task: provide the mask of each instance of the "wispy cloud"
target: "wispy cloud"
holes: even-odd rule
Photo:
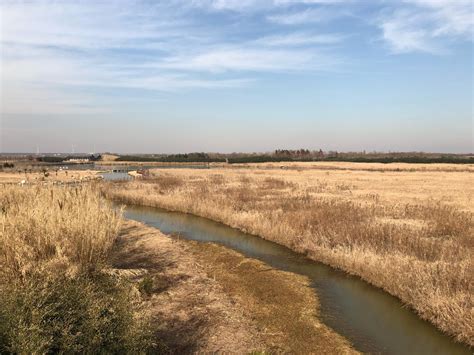
[[[312,23],[319,23],[328,22],[343,15],[338,9],[328,8],[311,8],[300,11],[294,12],[285,12],[267,16],[268,21],[280,24],[287,25],[298,25]]]
[[[406,53],[418,51],[437,54],[446,53],[450,48],[444,44],[449,39],[463,39],[472,40],[474,20],[473,13],[473,3],[469,0],[405,0],[400,7],[394,8],[384,14],[379,22],[379,25],[383,32],[383,38],[389,45],[393,53]]]
[[[227,10],[234,11],[253,11],[265,9],[271,6],[274,4],[273,0],[191,0],[190,3],[193,6],[219,11]]]
[[[3,74],[2,83],[8,94],[3,97],[3,112],[24,111],[23,99],[15,96],[32,97],[37,110],[51,112],[67,112],[66,106],[73,111],[81,107],[81,113],[90,110],[96,103],[91,95],[82,94],[85,88],[111,88],[170,92],[184,90],[240,87],[254,83],[259,72],[288,72],[322,70],[329,66],[328,55],[320,54],[315,45],[337,42],[337,38],[330,35],[321,35],[303,39],[295,35],[265,38],[258,42],[259,36],[239,37],[232,25],[217,28],[210,23],[201,22],[192,7],[206,7],[219,11],[274,6],[273,1],[195,1],[187,4],[177,0],[168,4],[137,2],[124,4],[119,2],[76,3],[43,1],[31,2],[9,2],[1,5],[2,27],[1,42],[3,53],[1,64]],[[228,37],[237,38],[229,42]],[[297,45],[302,48],[290,48]],[[263,41],[266,48],[261,48]]]
[[[119,95],[122,90],[135,91],[140,95],[140,90],[163,92],[224,88],[235,88],[253,84],[265,78],[268,73],[299,75],[303,73],[332,70],[343,62],[341,50],[349,42],[345,39],[354,34],[349,26],[335,27],[330,22],[351,15],[367,6],[359,0],[176,0],[165,2],[132,1],[64,2],[40,0],[25,2],[9,1],[0,3],[2,56],[1,60],[2,84],[4,91],[2,112],[25,111],[24,98],[31,97],[38,112],[69,112],[67,108],[83,112],[107,110],[106,104],[101,106],[94,93],[101,89],[104,95]],[[439,53],[448,48],[446,40],[472,39],[472,18],[470,0],[406,0],[402,2],[380,1],[371,14],[379,14],[374,30],[380,29],[383,38],[393,53],[406,53],[416,51]]]
[[[258,11],[281,8],[287,7],[293,5],[332,5],[352,2],[355,0],[193,0],[188,2],[193,6],[201,7],[221,11]]]
[[[355,1],[353,0],[275,0],[274,3],[278,5],[300,4],[313,4],[311,5],[318,4],[331,5],[335,5],[343,3],[349,3]]]
[[[383,32],[383,38],[389,45],[393,53],[406,53],[416,51],[435,53],[440,53],[441,49],[433,40],[431,31],[425,28],[420,22],[426,22],[425,16],[408,11],[398,11],[382,21],[380,25]]]
[[[312,64],[319,65],[323,65],[322,61],[317,56],[313,51],[307,50],[294,51],[286,50],[254,49],[241,47],[237,48],[225,48],[213,50],[193,56],[186,56],[169,58],[163,63],[158,65],[170,69],[177,69],[193,71],[204,71],[216,73],[230,71],[255,71],[259,72],[278,71],[286,71],[286,72],[316,69]]]
[[[283,35],[279,35],[267,36],[260,38],[255,41],[256,44],[273,47],[289,46],[293,47],[298,46],[330,44],[334,44],[342,42],[347,36],[340,34],[317,34],[305,32],[296,32]]]

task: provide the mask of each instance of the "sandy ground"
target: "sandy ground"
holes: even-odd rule
[[[19,172],[21,173],[16,172],[0,171],[0,183],[11,184],[21,183],[23,181],[30,184],[40,183],[63,182],[61,183],[73,182],[77,182],[91,180],[99,178],[98,171],[92,170],[58,170],[58,171],[49,168],[47,177],[43,172]]]
[[[145,305],[151,314],[156,336],[164,341],[172,353],[236,353],[267,352],[335,354],[354,352],[347,341],[318,320],[318,301],[314,293],[308,287],[308,280],[301,276],[272,269],[260,262],[246,258],[240,254],[215,244],[205,244],[168,237],[157,230],[128,220],[124,225],[112,258],[113,265],[135,281],[143,283],[144,278],[152,281],[151,291]]]

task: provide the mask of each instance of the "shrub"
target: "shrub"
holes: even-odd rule
[[[139,317],[136,305],[138,294],[134,293],[132,285],[107,273],[107,259],[120,227],[120,211],[114,211],[95,189],[90,187],[68,188],[21,187],[15,186],[0,190],[0,353],[90,353],[99,351],[109,353],[144,352],[150,344],[143,317]]]
[[[130,305],[133,300],[129,287],[121,281],[105,274],[86,275],[70,278],[60,274],[54,277],[37,275],[21,282],[3,285],[0,289],[0,352],[19,353],[92,353],[99,350],[105,353],[144,352],[150,343],[144,328],[145,324],[138,324]]]

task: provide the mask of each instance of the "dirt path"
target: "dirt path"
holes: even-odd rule
[[[216,352],[248,353],[257,351],[295,353],[352,353],[349,343],[339,335],[321,323],[317,318],[318,300],[308,287],[308,281],[301,276],[273,269],[261,262],[246,258],[240,254],[218,245],[200,243],[167,237],[158,230],[136,222],[126,221],[113,256],[113,265],[139,284],[148,296],[144,305],[151,314],[157,337],[163,340],[173,353]]]

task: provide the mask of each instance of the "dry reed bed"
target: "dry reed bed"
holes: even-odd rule
[[[474,172],[474,164],[456,164],[434,163],[424,163],[420,164],[404,163],[385,163],[341,162],[332,162],[322,161],[320,162],[278,162],[256,163],[240,163],[236,164],[214,163],[210,163],[211,166],[216,167],[238,169],[246,168],[253,169],[285,169],[318,170],[338,170],[361,171],[388,172],[392,171],[401,172]]]
[[[102,200],[91,188],[84,187],[72,189],[50,188],[29,188],[12,187],[1,190],[0,203],[2,210],[2,229],[0,233],[2,252],[2,276],[15,278],[26,277],[32,272],[42,271],[51,268],[67,268],[69,273],[76,272],[83,269],[99,267],[105,260],[112,246],[120,225],[120,215],[109,208],[106,201]]]
[[[138,351],[146,348],[139,319],[134,312],[134,294],[130,286],[118,278],[108,274],[106,261],[119,230],[121,218],[120,211],[114,211],[93,187],[62,188],[22,187],[15,186],[0,189],[0,352],[17,353],[80,352],[90,353],[100,348],[107,352]]]
[[[421,189],[403,175],[395,175],[397,190],[358,193],[357,188],[364,188],[351,171],[350,179],[338,179],[326,174],[317,176],[312,172],[264,172],[256,170],[217,170],[189,170],[155,171],[152,178],[125,183],[109,183],[104,186],[104,192],[109,197],[135,204],[155,206],[200,215],[279,243],[308,256],[356,275],[398,297],[420,315],[460,341],[474,346],[472,270],[473,232],[474,228],[472,206],[462,198],[445,203],[435,199],[441,195],[404,195],[405,191]],[[419,183],[426,185],[426,175]],[[395,192],[399,196],[393,204]],[[472,190],[464,193],[472,194]],[[386,179],[387,175],[380,173]]]

